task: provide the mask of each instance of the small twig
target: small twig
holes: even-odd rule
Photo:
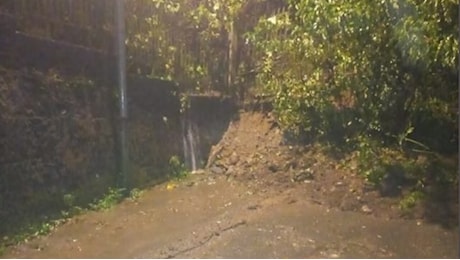
[[[230,225],[230,226],[220,230],[220,232],[224,232],[229,230],[232,229],[233,229],[239,226],[247,224],[246,220],[242,220],[232,225]]]

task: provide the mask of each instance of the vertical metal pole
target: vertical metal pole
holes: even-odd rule
[[[458,82],[458,86],[460,86],[460,52],[458,52],[458,63],[457,72]],[[458,39],[460,42],[460,15],[458,18],[458,23],[459,27],[457,27]],[[460,181],[458,180],[457,179],[458,185],[458,194],[460,197]],[[459,179],[460,176],[460,165],[459,164],[457,175]],[[458,129],[458,136],[460,136],[460,126]],[[459,102],[458,106],[459,112],[460,110],[460,104]],[[460,4],[457,11],[460,12]],[[458,94],[458,98],[460,99],[460,91]],[[459,141],[458,147],[460,150],[460,143]],[[460,213],[458,217],[459,219],[460,222]],[[460,257],[460,249],[459,251],[459,259]],[[457,120],[459,119],[457,115]],[[459,230],[459,235],[460,233],[460,228]],[[460,246],[460,241],[459,244]]]
[[[120,158],[118,184],[119,187],[128,190],[128,155],[129,157],[127,146],[127,122],[128,116],[127,111],[126,84],[126,55],[125,40],[126,36],[125,27],[124,0],[116,0],[115,4],[116,6],[115,18],[116,38],[117,71],[117,76],[119,91],[120,125],[119,123]]]

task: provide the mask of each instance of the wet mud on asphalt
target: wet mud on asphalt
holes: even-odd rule
[[[92,212],[76,217],[47,236],[32,240],[10,249],[3,257],[10,258],[454,258],[458,256],[458,232],[415,220],[391,219],[380,218],[358,212],[346,212],[318,204],[311,200],[300,198],[294,189],[274,192],[257,192],[247,185],[210,173],[201,173],[182,181],[173,190],[167,190],[165,185],[156,186],[147,191],[136,201],[125,201],[108,211]]]

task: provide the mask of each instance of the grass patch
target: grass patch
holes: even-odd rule
[[[144,192],[143,190],[136,188],[135,188],[131,190],[129,195],[129,199],[132,201],[136,201],[140,199]]]
[[[169,168],[170,178],[177,180],[181,180],[186,178],[189,174],[189,172],[187,168],[185,167],[184,163],[182,163],[178,156],[172,156],[169,161]]]
[[[23,223],[20,228],[12,230],[2,237],[0,241],[0,256],[4,254],[7,248],[22,242],[26,242],[34,238],[48,234],[54,230],[59,226],[65,223],[73,217],[84,213],[91,210],[93,211],[108,210],[123,200],[123,195],[124,189],[109,188],[106,194],[84,208],[75,204],[78,200],[77,196],[73,194],[65,194],[62,198],[63,202],[67,208],[67,209],[51,216],[46,216],[37,218],[33,218],[22,221]],[[130,194],[129,198],[132,200],[137,200],[143,192],[138,189],[133,189]]]
[[[101,198],[89,204],[89,208],[96,211],[101,210],[106,210],[111,208],[115,205],[122,201],[123,197],[124,197],[123,194],[125,190],[126,189],[109,188],[108,192]]]
[[[26,242],[34,238],[48,234],[54,230],[59,226],[68,221],[69,217],[56,216],[51,218],[34,219],[30,220],[19,229],[14,231],[9,234],[2,237],[0,243],[0,256],[4,254],[7,248],[11,246],[16,245],[22,242]]]
[[[400,197],[399,208],[405,213],[409,213],[417,204],[426,200],[435,201],[446,200],[435,197],[446,197],[435,194],[431,190],[444,190],[445,195],[456,188],[458,184],[457,164],[458,160],[457,155],[453,156],[444,155],[431,151],[422,151],[411,149],[404,149],[399,145],[388,145],[376,138],[368,137],[362,137],[355,141],[355,149],[342,159],[340,163],[342,167],[360,175],[370,184],[372,184],[383,196]]]
[[[399,208],[404,212],[408,212],[417,205],[417,203],[424,199],[425,198],[425,194],[421,191],[420,190],[416,190],[411,192],[402,198],[399,204]]]
[[[47,235],[61,225],[67,222],[73,217],[89,211],[94,211],[109,210],[126,198],[125,193],[125,189],[112,188],[108,188],[107,192],[99,198],[90,203],[84,203],[88,198],[88,194],[81,191],[77,191],[73,193],[64,194],[60,202],[66,209],[49,216],[21,218],[22,220],[14,219],[21,223],[19,228],[15,228],[20,225],[14,225],[0,239],[0,256],[4,254],[8,247],[16,245],[22,242],[26,242],[39,236]],[[178,180],[186,178],[189,173],[184,165],[177,156],[173,156],[170,161],[168,178]],[[135,188],[129,191],[128,199],[132,201],[136,201],[140,199],[144,193],[143,189]],[[154,185],[159,183],[151,183]]]

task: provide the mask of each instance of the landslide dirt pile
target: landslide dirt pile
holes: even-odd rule
[[[401,211],[399,204],[403,195],[388,197],[384,197],[377,188],[365,182],[364,178],[356,173],[344,167],[342,162],[326,152],[318,145],[295,145],[287,144],[271,113],[251,112],[241,112],[236,120],[232,121],[227,131],[220,142],[212,148],[207,165],[208,171],[213,173],[226,175],[230,179],[245,182],[254,187],[255,191],[269,194],[273,192],[289,192],[298,200],[310,200],[314,202],[343,210],[356,211],[390,219],[404,217],[420,219],[427,219],[427,210],[425,205],[420,205],[410,212]]]

